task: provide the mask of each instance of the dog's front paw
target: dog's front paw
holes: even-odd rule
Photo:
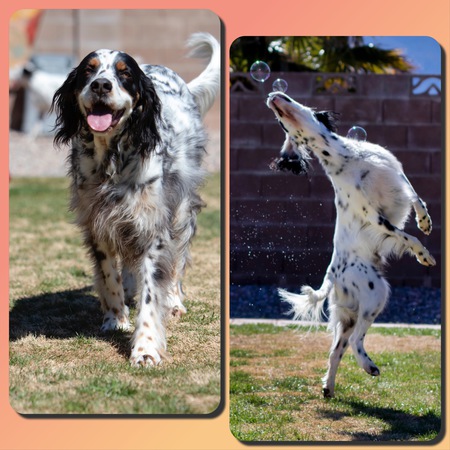
[[[419,263],[425,266],[434,266],[436,265],[436,261],[435,259],[429,252],[425,247],[421,251],[416,253],[416,257]]]
[[[130,360],[131,365],[135,367],[151,367],[156,366],[160,364],[162,360],[161,356],[154,346],[147,344],[136,344],[132,349]]]
[[[422,217],[416,216],[416,222],[418,227],[424,234],[428,235],[431,233],[432,229],[432,222],[430,217],[427,212],[427,214],[423,215]]]
[[[128,314],[128,309],[125,305],[125,308],[120,312],[111,310],[105,313],[102,326],[101,327],[101,332],[113,331],[115,330],[130,331],[131,325]]]

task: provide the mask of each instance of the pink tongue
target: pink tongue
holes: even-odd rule
[[[97,115],[93,114],[89,114],[87,118],[88,123],[91,128],[95,131],[101,132],[105,131],[111,126],[112,120],[112,114]]]

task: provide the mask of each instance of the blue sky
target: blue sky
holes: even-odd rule
[[[366,36],[364,40],[368,44],[372,42],[375,45],[382,48],[397,49],[401,50],[403,55],[414,65],[418,68],[412,72],[416,74],[441,75],[441,49],[439,43],[431,37],[421,36]]]

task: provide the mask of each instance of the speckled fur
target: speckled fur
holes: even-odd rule
[[[56,143],[70,143],[71,210],[75,212],[77,225],[81,229],[94,266],[94,281],[104,314],[102,330],[130,329],[128,303],[136,297],[138,309],[132,341],[130,361],[134,366],[151,366],[160,363],[166,352],[165,324],[167,316],[183,314],[186,310],[182,302],[181,281],[190,258],[189,246],[196,229],[196,217],[204,205],[198,193],[205,174],[202,164],[207,138],[202,121],[203,116],[212,104],[218,90],[220,75],[220,51],[218,42],[209,34],[200,33],[192,36],[190,43],[194,54],[200,50],[208,57],[208,65],[199,77],[187,84],[175,73],[166,67],[150,65],[139,66],[128,54],[104,49],[89,54],[71,74],[55,95],[54,107],[58,113]],[[104,132],[94,131],[86,119],[91,109],[99,105],[120,119]]]
[[[426,234],[430,234],[432,225],[425,204],[418,196],[404,174],[400,163],[391,152],[375,144],[349,139],[336,134],[332,114],[325,112],[317,112],[296,102],[284,93],[271,93],[266,103],[274,112],[286,134],[286,141],[282,148],[283,158],[293,152],[296,158],[304,161],[303,167],[307,168],[307,160],[312,153],[320,162],[334,188],[337,215],[332,258],[321,287],[317,290],[303,285],[300,296],[280,289],[280,296],[291,304],[295,319],[317,321],[320,317],[325,299],[329,299],[329,329],[334,333],[327,373],[323,380],[323,395],[331,398],[334,394],[336,371],[347,346],[351,345],[358,364],[371,375],[379,375],[379,370],[367,354],[363,345],[365,334],[388,300],[390,288],[383,274],[386,261],[389,256],[401,257],[406,251],[415,256],[420,264],[431,266],[435,264],[435,260],[417,238],[402,231],[412,208],[415,209],[417,226]]]

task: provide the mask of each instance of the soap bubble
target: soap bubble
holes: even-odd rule
[[[284,79],[278,78],[273,82],[272,87],[273,91],[284,92],[286,92],[288,88],[288,84]]]
[[[366,141],[367,137],[367,133],[364,128],[363,128],[359,126],[353,126],[348,130],[347,137],[358,141]]]
[[[250,73],[252,77],[254,80],[262,83],[264,82],[269,78],[270,74],[270,68],[267,63],[258,60],[253,63],[250,68]]]

